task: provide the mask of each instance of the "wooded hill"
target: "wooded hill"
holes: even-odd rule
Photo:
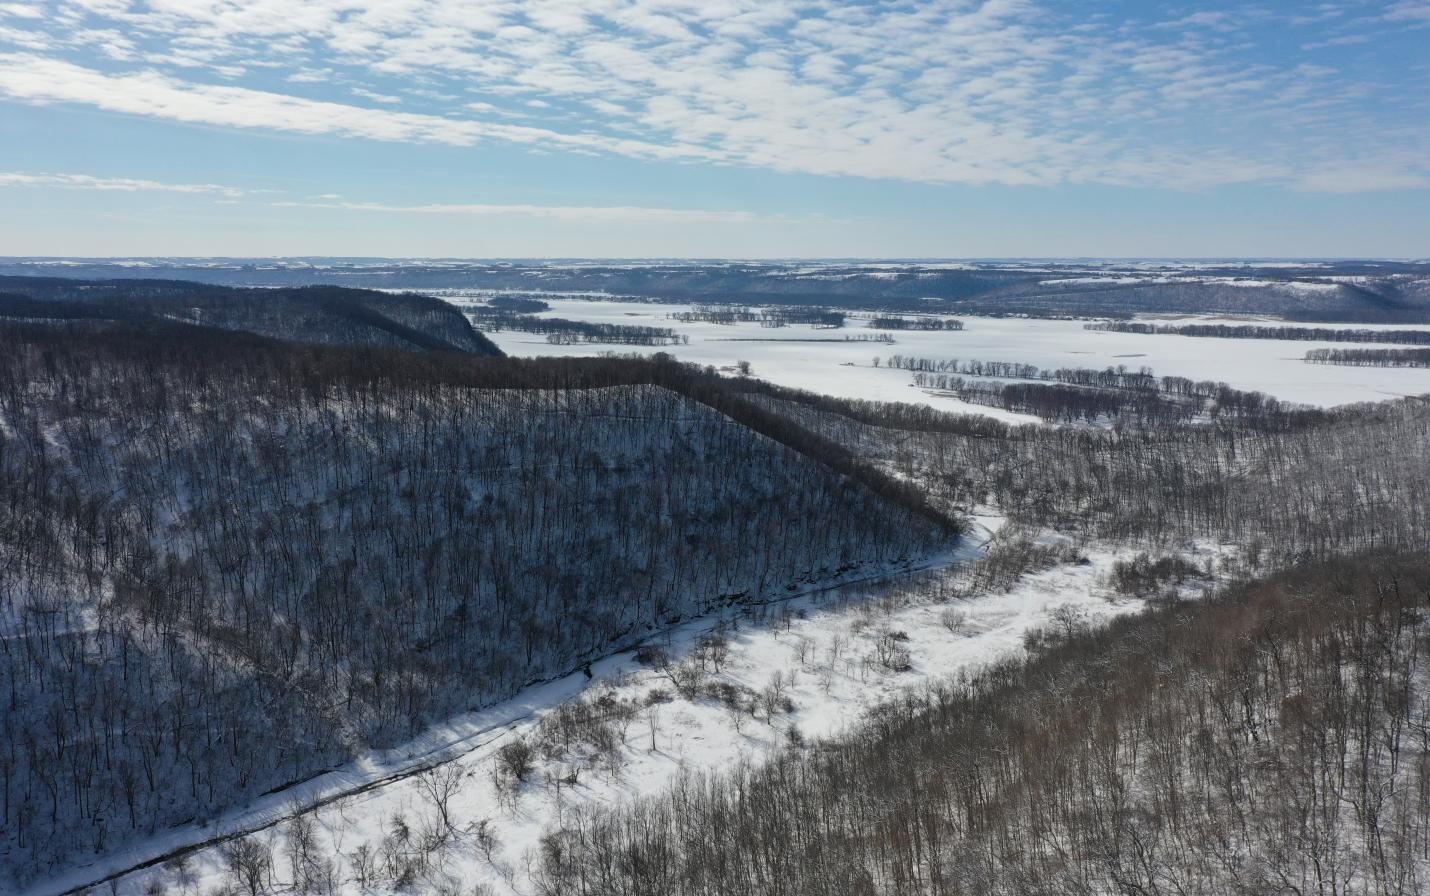
[[[375,748],[402,742],[433,722],[509,695],[529,682],[560,675],[658,628],[724,604],[766,600],[942,551],[955,539],[958,523],[845,449],[731,393],[720,378],[661,359],[517,360],[379,348],[300,345],[188,325],[83,320],[0,324],[0,728],[0,867],[20,882],[167,826],[207,817]]]
[[[839,399],[748,381],[739,384],[752,399],[924,490],[930,500],[952,512],[992,503],[1015,522],[1124,543],[1174,547],[1189,539],[1210,539],[1238,546],[1251,558],[1278,565],[1375,549],[1424,550],[1430,547],[1430,468],[1425,462],[1425,446],[1430,443],[1430,404],[1417,398],[1323,410],[1264,405],[1202,423],[1122,425],[1109,429],[1009,425],[986,417],[954,414],[922,406]]]
[[[326,344],[377,345],[399,348],[452,351],[495,356],[503,354],[489,339],[475,330],[461,313],[443,300],[425,296],[326,286],[265,289],[250,289],[171,280],[116,280],[94,281],[28,277],[0,277],[0,319],[125,321],[157,323],[167,321],[253,333],[280,339]]]

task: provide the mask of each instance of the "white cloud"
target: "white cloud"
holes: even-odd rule
[[[44,17],[44,9],[37,4],[19,3],[2,3],[0,7],[0,15],[29,19],[39,19]]]
[[[93,190],[115,192],[164,192],[198,194],[213,194],[234,198],[246,195],[245,191],[232,187],[213,184],[182,184],[158,182],[151,180],[124,178],[107,178],[78,174],[35,174],[16,172],[0,172],[0,187],[44,187]]]
[[[483,217],[515,216],[605,223],[742,224],[793,220],[781,215],[766,215],[740,210],[714,210],[627,206],[555,206],[534,204],[458,203],[394,204],[347,200],[340,194],[322,193],[305,200],[266,201],[267,206],[278,208],[305,208],[378,213]],[[266,189],[245,189],[215,184],[172,183],[132,178],[102,177],[71,173],[0,172],[0,189],[8,187],[52,188],[131,193],[153,192],[210,195],[222,201],[250,200],[275,191]]]
[[[1040,184],[1092,182],[1192,187],[1266,179],[1295,184],[1304,173],[1342,165],[1347,127],[1389,139],[1368,98],[1377,89],[1394,100],[1397,84],[1360,83],[1327,70],[1309,73],[1292,49],[1259,47],[1252,32],[1344,18],[1327,6],[1282,25],[1264,7],[1193,13],[1172,21],[1136,21],[1058,11],[1033,0],[882,0],[857,5],[828,0],[330,0],[61,0],[52,22],[17,18],[0,41],[30,51],[0,57],[0,93],[23,101],[81,103],[117,112],[209,124],[369,139],[466,145],[493,139],[545,149],[758,166],[778,171],[934,182]],[[132,66],[118,71],[72,55],[80,33],[127,36],[106,52]],[[1298,33],[1296,45],[1354,47],[1371,39],[1364,32]],[[1410,23],[1430,18],[1426,0],[1398,0],[1385,14]],[[368,108],[334,100],[335,89],[384,105],[402,95],[403,111]],[[295,86],[292,96],[247,79],[260,68]],[[1430,124],[1402,132],[1397,149],[1424,148]],[[1414,179],[1428,168],[1412,160],[1386,176]],[[520,109],[531,128],[487,120]],[[236,81],[232,86],[203,83],[217,76]]]
[[[1430,3],[1425,0],[1399,0],[1386,12],[1386,18],[1395,21],[1406,21],[1430,23]]]
[[[623,223],[723,223],[745,224],[759,221],[788,220],[778,216],[765,216],[746,211],[733,211],[617,206],[549,206],[530,204],[437,204],[397,205],[368,202],[329,201],[307,202],[282,201],[271,203],[274,207],[295,208],[315,208],[384,213],[467,216],[518,216],[594,222]]]
[[[374,102],[390,105],[397,105],[402,103],[401,97],[389,94],[384,94],[362,88],[351,88],[351,92],[354,96]]]
[[[566,134],[539,128],[494,124],[424,114],[375,109],[245,88],[190,83],[150,70],[124,75],[111,75],[60,60],[27,54],[0,54],[0,91],[16,98],[40,102],[76,102],[111,111],[196,123],[267,129],[314,135],[335,135],[389,141],[441,143],[467,147],[486,137],[519,143],[550,143],[570,149],[598,150],[659,157],[712,156],[696,148],[670,147],[592,134]]]

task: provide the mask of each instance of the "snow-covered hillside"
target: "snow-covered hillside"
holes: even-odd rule
[[[835,583],[947,549],[955,530],[895,500],[896,482],[877,494],[852,461],[834,468],[798,448],[796,428],[762,434],[692,397],[640,380],[649,364],[567,364],[550,374],[502,359],[484,367],[465,357],[234,345],[222,334],[174,348],[164,338],[0,329],[0,679],[10,697],[0,707],[6,738],[0,754],[0,871],[22,881],[111,852],[135,838],[196,821],[413,736],[427,725],[490,703],[710,608],[779,598],[805,585]]]

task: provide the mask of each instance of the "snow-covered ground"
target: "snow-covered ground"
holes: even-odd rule
[[[1151,367],[1156,374],[1225,382],[1238,389],[1265,392],[1283,400],[1325,407],[1430,393],[1430,370],[1312,365],[1303,362],[1305,351],[1334,343],[1148,335],[1084,330],[1083,321],[966,317],[963,331],[895,331],[893,344],[861,342],[735,341],[750,340],[842,339],[847,336],[880,334],[853,317],[843,329],[825,330],[799,325],[773,329],[750,323],[731,325],[679,322],[669,318],[670,313],[691,310],[688,305],[570,299],[543,297],[552,306],[543,316],[616,324],[667,327],[689,338],[688,344],[665,347],[548,344],[544,335],[512,331],[487,333],[506,353],[517,356],[592,355],[609,351],[667,352],[683,360],[724,368],[749,360],[754,375],[780,385],[851,398],[928,403],[941,408],[1031,423],[1035,418],[962,402],[949,396],[928,394],[912,386],[910,372],[872,367],[873,359],[895,355],[942,359],[1014,361],[1049,368]],[[1364,327],[1368,329],[1430,329],[1423,326]],[[1226,319],[1182,317],[1184,323]]]
[[[1112,545],[1083,549],[1090,563],[1070,563],[1030,575],[1008,591],[944,601],[907,581],[849,586],[797,597],[775,607],[696,619],[659,638],[671,666],[642,664],[631,651],[594,664],[590,680],[580,673],[528,689],[502,704],[452,720],[404,747],[371,756],[240,809],[212,824],[175,830],[31,888],[30,896],[48,896],[104,879],[112,872],[211,841],[177,860],[161,861],[115,880],[118,893],[177,892],[208,894],[234,882],[229,834],[246,831],[257,856],[272,856],[271,881],[285,887],[297,873],[329,878],[338,893],[387,892],[396,889],[393,874],[408,873],[413,892],[532,893],[529,875],[542,840],[572,813],[608,806],[665,788],[685,771],[725,769],[740,761],[756,762],[795,741],[836,735],[883,700],[1021,651],[1025,632],[1077,616],[1094,623],[1141,607],[1140,601],[1114,596],[1103,583],[1118,553]],[[879,334],[853,319],[844,330],[681,323],[667,317],[690,306],[550,298],[552,316],[600,322],[672,327],[690,343],[666,348],[548,344],[541,335],[507,331],[491,335],[507,353],[527,356],[667,351],[685,360],[722,367],[747,359],[756,374],[779,384],[856,398],[910,401],[1028,420],[912,388],[909,372],[872,367],[872,360],[896,354],[941,359],[1004,360],[1050,367],[1151,366],[1157,373],[1218,380],[1307,404],[1328,405],[1430,392],[1430,371],[1318,367],[1299,360],[1315,344],[1089,332],[1078,321],[966,318],[963,332],[892,332],[895,343],[778,341]],[[518,783],[499,773],[503,748],[518,742],[536,746],[532,767]],[[703,655],[707,687],[682,697],[676,679]],[[729,653],[716,664],[704,637],[720,631]],[[890,648],[908,653],[908,669],[881,660]],[[972,557],[967,553],[942,561],[949,570]],[[376,882],[365,890],[360,881],[369,872]],[[293,859],[299,842],[307,858]],[[999,524],[989,517],[985,537]]]
[[[663,665],[627,652],[595,664],[589,681],[581,674],[533,689],[480,717],[454,723],[462,737],[430,753],[443,762],[426,774],[392,778],[393,766],[420,759],[434,744],[423,742],[344,771],[351,791],[367,776],[377,785],[329,802],[293,821],[292,802],[249,808],[209,833],[247,829],[259,855],[272,855],[272,882],[288,886],[296,873],[324,877],[341,893],[362,893],[363,868],[375,868],[370,893],[394,890],[393,875],[406,873],[413,892],[527,893],[543,835],[558,829],[569,814],[608,806],[665,788],[686,770],[720,770],[805,740],[829,736],[857,723],[867,710],[908,690],[1021,651],[1025,632],[1075,618],[1092,624],[1141,607],[1140,601],[1113,596],[1103,583],[1116,555],[1108,548],[1083,550],[1087,563],[1066,563],[1024,578],[1009,591],[952,598],[938,590],[998,527],[998,518],[985,518],[960,555],[945,558],[931,569],[885,582],[812,593],[763,609],[736,611],[689,622],[654,642],[670,659]],[[114,884],[118,893],[175,892],[208,893],[235,881],[225,846],[218,844],[128,875]],[[518,742],[536,747],[532,767],[520,782],[499,773],[503,748]],[[103,875],[81,869],[32,891],[51,894]],[[128,857],[161,854],[182,840],[158,838]],[[704,661],[704,684],[695,692],[685,674]],[[907,669],[897,656],[887,662],[889,650],[907,651]],[[711,646],[710,635],[721,634],[725,653]],[[568,724],[582,714],[596,724]],[[1213,560],[1215,551],[1201,549],[1201,560]],[[306,858],[294,860],[302,842]]]

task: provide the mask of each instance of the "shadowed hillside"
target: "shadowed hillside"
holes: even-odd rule
[[[465,317],[447,303],[432,297],[325,286],[265,289],[247,289],[171,280],[69,280],[58,278],[0,277],[0,318],[174,321],[303,342],[381,346],[465,352],[480,355],[501,355],[500,350],[469,324]]]

